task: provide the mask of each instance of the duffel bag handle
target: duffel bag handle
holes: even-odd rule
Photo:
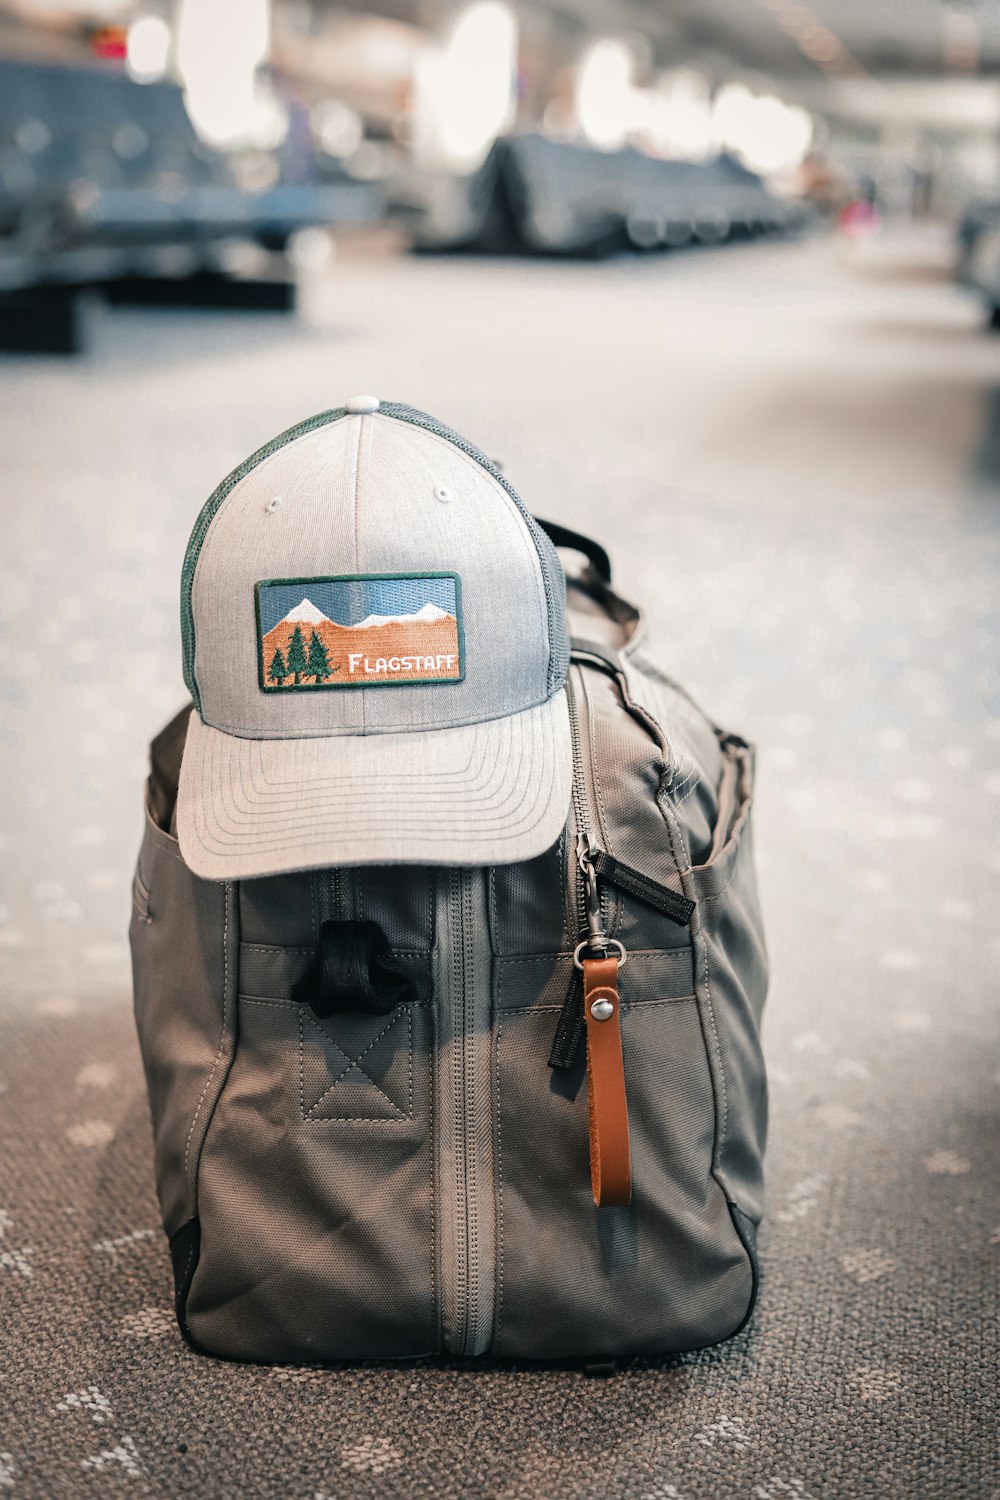
[[[578,552],[586,557],[595,573],[602,583],[610,586],[612,575],[611,563],[608,553],[597,541],[585,535],[562,525],[536,517],[536,522],[548,536],[556,548],[567,548]]]

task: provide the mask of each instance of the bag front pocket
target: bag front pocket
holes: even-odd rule
[[[499,1280],[494,1352],[500,1356],[545,1358],[678,1352],[707,1345],[730,1334],[745,1316],[752,1292],[752,1267],[711,1168],[714,1136],[713,1093],[687,949],[670,952],[632,952],[620,975],[622,1041],[628,1093],[632,1157],[632,1202],[625,1207],[595,1208],[589,1169],[587,1092],[582,1048],[571,1071],[551,1071],[545,1063],[559,1002],[569,981],[572,959],[567,955],[500,965],[495,1046],[495,1106],[497,1122]]]
[[[201,1254],[188,1299],[187,1320],[194,1340],[211,1351],[237,1358],[293,1360],[417,1356],[438,1348],[430,1097],[432,1026],[427,1000],[406,1003],[385,1015],[345,1013],[320,1019],[286,996],[243,994],[239,997],[240,1043],[204,1145],[199,1178]],[[259,948],[244,957],[244,971],[303,968],[302,953],[269,961]]]

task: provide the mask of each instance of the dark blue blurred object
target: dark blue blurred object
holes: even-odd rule
[[[416,226],[416,247],[425,250],[476,250],[595,256],[625,249],[655,250],[695,243],[715,244],[736,237],[801,229],[811,215],[803,204],[781,200],[769,191],[761,178],[728,156],[701,163],[661,160],[630,149],[609,153],[528,134],[498,142],[481,169],[470,177],[432,182]]]
[[[983,198],[970,202],[961,215],[956,233],[957,247],[956,276],[958,281],[986,294],[994,308],[1000,303],[1000,280],[996,242],[1000,223],[1000,201]]]
[[[1000,330],[1000,201],[981,200],[969,205],[959,223],[957,234],[958,252],[956,275],[959,282],[969,287],[981,296],[986,306],[988,325],[995,330]]]
[[[71,68],[1,60],[0,77],[0,347],[38,347],[21,331],[23,300],[30,290],[33,326],[46,289],[52,289],[52,306],[64,309],[67,289],[91,285],[138,289],[143,282],[155,283],[152,300],[210,302],[213,277],[225,305],[241,305],[233,277],[227,276],[220,254],[223,241],[245,241],[280,251],[295,232],[306,227],[372,219],[382,210],[374,188],[357,182],[279,184],[254,193],[237,186],[227,157],[202,145],[190,124],[179,88],[167,83],[138,85],[119,72],[96,67]],[[286,269],[284,297],[268,296],[266,287],[244,281],[244,306],[292,306],[295,296]],[[174,282],[173,296],[164,294],[163,282]]]

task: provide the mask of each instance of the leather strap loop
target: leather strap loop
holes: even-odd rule
[[[591,1173],[594,1202],[599,1207],[626,1205],[631,1199],[631,1171],[628,1115],[620,1025],[620,1004],[617,975],[619,964],[617,956],[612,955],[597,959],[583,959],[584,1006],[587,1040],[588,1093]],[[605,1020],[594,1016],[593,1007],[601,1000],[612,1007]]]

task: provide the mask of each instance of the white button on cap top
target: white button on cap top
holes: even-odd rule
[[[345,410],[351,414],[370,414],[378,411],[380,403],[379,399],[371,395],[363,395],[348,398],[345,404]]]

